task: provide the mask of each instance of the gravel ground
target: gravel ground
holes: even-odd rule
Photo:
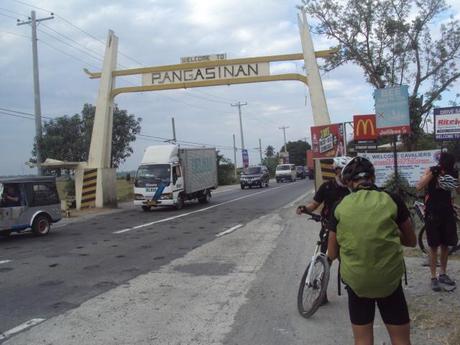
[[[441,292],[435,292],[431,290],[430,283],[430,276],[429,267],[422,266],[426,259],[418,249],[411,249],[406,251],[406,263],[408,271],[408,284],[405,288],[412,322],[412,344],[435,345],[460,345],[460,294],[459,289],[449,292],[445,291]],[[449,257],[447,273],[456,281],[460,281],[460,254],[457,253]]]

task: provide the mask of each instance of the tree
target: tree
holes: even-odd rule
[[[327,60],[324,68],[329,71],[349,62],[355,63],[361,67],[368,82],[376,88],[383,88],[390,85],[405,84],[410,86],[409,104],[410,122],[412,133],[404,138],[407,148],[411,149],[423,132],[422,125],[437,101],[441,99],[443,93],[451,89],[460,76],[460,72],[458,68],[460,44],[460,28],[459,21],[446,17],[448,7],[445,0],[349,0],[345,3],[338,0],[301,0],[307,13],[320,21],[315,28],[317,32],[337,41],[339,50],[338,54]],[[435,21],[440,21],[439,33],[432,36],[430,29]]]
[[[43,159],[50,158],[67,161],[86,161],[88,158],[95,112],[95,107],[90,104],[85,104],[80,115],[76,114],[72,116],[64,116],[46,121],[43,126],[43,135],[40,146]],[[136,117],[125,110],[120,109],[115,104],[113,118],[112,155],[112,166],[117,167],[129,157],[133,152],[130,144],[136,140],[136,135],[140,133],[141,127],[140,123],[141,119]],[[35,144],[32,153],[33,157],[30,161],[36,162],[36,149]]]
[[[223,157],[225,156],[218,151],[217,152],[216,160],[217,158],[218,177],[218,184],[221,185],[226,185],[231,184],[235,182],[234,169],[234,165],[231,161],[230,159]]]
[[[297,140],[299,141],[292,142],[290,141],[286,144],[287,150],[289,154],[289,163],[301,166],[305,166],[306,164],[306,151],[310,149],[311,149],[311,145],[306,142],[302,140]],[[281,149],[281,151],[284,151],[284,145]]]
[[[269,145],[268,145],[265,150],[265,156],[268,158],[270,158],[274,156],[275,154],[275,150],[273,146]]]

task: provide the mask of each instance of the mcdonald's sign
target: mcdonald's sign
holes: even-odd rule
[[[376,140],[378,136],[376,125],[376,114],[370,114],[368,115],[354,115],[353,119],[354,127],[354,141]]]

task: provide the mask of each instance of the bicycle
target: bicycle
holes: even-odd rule
[[[419,218],[423,225],[422,226],[419,232],[418,239],[418,244],[421,250],[426,254],[428,254],[428,248],[429,248],[426,237],[425,215],[425,207],[423,203],[415,200],[414,205],[414,209],[416,214]],[[457,234],[460,239],[460,207],[454,204],[453,204],[457,225]],[[455,252],[460,249],[460,241],[457,245],[449,247],[449,256]]]
[[[301,211],[311,216],[309,219],[322,223],[321,229],[314,253],[301,279],[297,299],[298,311],[303,317],[308,318],[312,316],[317,310],[319,308],[325,297],[330,275],[330,267],[325,252],[325,248],[328,231],[325,226],[323,218],[320,215],[308,212],[305,210]]]

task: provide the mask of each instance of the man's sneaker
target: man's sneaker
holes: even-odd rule
[[[440,284],[441,283],[450,286],[456,286],[456,283],[446,274],[440,274],[438,279]]]
[[[431,286],[432,290],[437,292],[441,291],[441,287],[437,278],[431,278]]]

